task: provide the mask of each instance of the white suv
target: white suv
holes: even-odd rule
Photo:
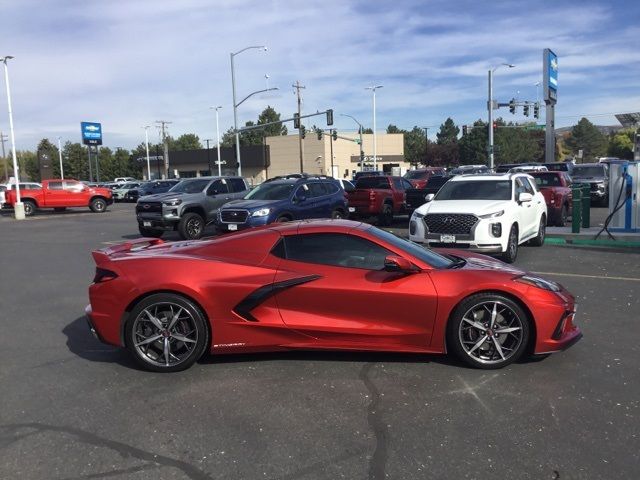
[[[544,244],[547,209],[543,195],[537,190],[535,181],[530,175],[522,173],[508,173],[506,174],[472,175],[463,175],[452,178],[434,195],[426,195],[427,203],[415,210],[410,220],[410,240],[427,244],[432,247],[464,248],[484,253],[499,254],[504,261],[511,263],[516,259],[519,244],[529,241],[536,246]]]

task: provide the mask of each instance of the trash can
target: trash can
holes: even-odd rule
[[[572,187],[573,204],[572,213],[572,233],[580,233],[580,228],[582,216],[582,204],[581,199],[583,190],[579,184],[574,184]]]

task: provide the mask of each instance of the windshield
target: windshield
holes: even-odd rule
[[[204,179],[202,180],[185,180],[178,183],[172,187],[169,191],[172,193],[185,193],[189,194],[198,193],[202,192],[207,186],[211,181],[208,179]]]
[[[263,183],[247,194],[244,198],[254,200],[284,200],[289,198],[296,183]]]
[[[605,177],[605,170],[603,166],[575,166],[572,172],[572,177]]]
[[[511,200],[511,182],[508,180],[483,180],[481,181],[451,181],[444,184],[437,194],[435,200]]]
[[[420,179],[426,175],[428,174],[428,172],[417,170],[412,170],[414,171],[407,171],[403,177],[404,178],[409,180],[414,179]]]
[[[378,177],[373,177],[363,177],[357,180],[356,185],[356,189],[367,189],[371,188],[384,189],[391,189],[388,178],[384,177],[376,176]]]
[[[545,165],[549,171],[568,171],[569,169],[566,163],[556,163],[554,164],[547,164]]]
[[[446,268],[452,264],[452,261],[445,257],[433,251],[408,240],[399,237],[389,232],[379,229],[376,227],[372,227],[367,230],[377,237],[389,243],[400,250],[436,268]]]
[[[563,186],[558,175],[551,173],[542,173],[540,174],[535,174],[534,176],[536,183],[539,187],[550,187]]]

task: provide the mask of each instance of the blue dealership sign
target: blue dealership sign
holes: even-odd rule
[[[557,100],[558,78],[558,58],[556,54],[549,49],[545,49],[543,53],[543,62],[544,96],[545,102],[548,104],[555,104]]]
[[[81,128],[82,138],[83,144],[88,145],[102,145],[102,129],[100,123],[90,122],[81,122]]]

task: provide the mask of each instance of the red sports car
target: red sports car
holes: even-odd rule
[[[274,224],[210,240],[166,243],[158,239],[141,239],[93,252],[97,267],[86,314],[92,330],[105,343],[126,347],[145,369],[164,372],[187,369],[207,351],[213,354],[306,349],[439,353],[452,352],[471,366],[487,369],[502,368],[526,354],[545,354],[566,349],[581,338],[581,332],[573,323],[575,311],[574,297],[561,285],[518,270],[499,261],[484,256],[456,250],[433,251],[366,224],[343,220],[326,220]]]

